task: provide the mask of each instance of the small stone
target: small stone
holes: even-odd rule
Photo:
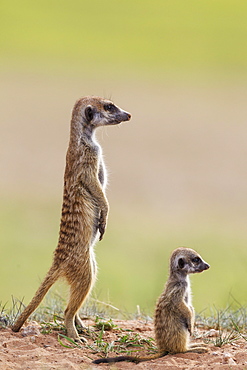
[[[230,365],[236,365],[236,363],[234,359],[233,358],[230,353],[226,352],[224,353],[223,354],[223,363]]]
[[[218,331],[214,329],[210,329],[207,333],[206,336],[209,337],[216,337],[220,334],[219,333]]]
[[[228,365],[232,366],[233,365],[237,365],[233,358],[229,358],[228,363]]]
[[[231,357],[231,354],[227,352],[224,352],[223,355],[224,358],[228,358]]]
[[[25,327],[24,327],[21,332],[22,336],[29,336],[40,335],[40,332],[37,326],[33,325],[29,325]]]

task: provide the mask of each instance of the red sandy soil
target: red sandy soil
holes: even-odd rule
[[[141,363],[137,365],[126,362],[108,365],[95,365],[91,363],[92,360],[100,357],[100,353],[96,353],[91,349],[85,346],[78,348],[64,348],[58,341],[58,333],[54,332],[50,334],[41,334],[39,330],[39,326],[34,322],[18,333],[14,333],[8,328],[0,329],[0,370],[23,369],[21,370],[34,369],[48,370],[52,369],[67,370],[73,369],[77,370],[82,369],[102,369],[106,368],[115,369],[167,369],[171,370],[180,369],[194,369],[198,368],[203,369],[247,369],[247,343],[244,339],[240,339],[231,344],[227,344],[220,348],[209,344],[209,352],[205,354],[197,354],[189,353],[173,355],[169,355],[162,358]],[[119,320],[114,320],[114,324],[122,330],[132,330],[134,334],[138,333],[141,338],[149,338],[154,336],[152,323],[148,323],[136,320],[127,321]],[[109,342],[117,339],[116,333],[117,329],[105,332],[103,340]],[[217,332],[213,330],[206,332],[198,332],[204,336],[213,337]],[[88,339],[88,344],[93,345],[92,339]],[[109,353],[110,357],[116,355],[115,353]],[[65,339],[64,344],[70,345]],[[146,353],[143,350],[142,355]]]

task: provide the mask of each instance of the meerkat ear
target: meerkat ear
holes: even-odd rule
[[[85,115],[86,119],[88,122],[92,121],[92,120],[94,116],[94,112],[92,107],[91,106],[87,106],[85,109]]]
[[[178,267],[181,269],[183,269],[185,265],[184,259],[183,258],[179,258],[178,263]]]

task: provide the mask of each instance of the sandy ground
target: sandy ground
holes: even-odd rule
[[[105,368],[118,369],[162,369],[166,368],[171,369],[194,369],[198,368],[203,369],[247,369],[247,342],[243,339],[238,340],[231,344],[227,344],[221,348],[209,344],[209,352],[205,354],[194,354],[190,353],[184,354],[171,355],[155,360],[150,361],[136,365],[135,364],[126,362],[115,365],[95,365],[91,363],[92,360],[98,358],[100,354],[92,350],[93,341],[88,338],[88,345],[81,348],[64,348],[58,341],[58,336],[57,332],[45,335],[40,333],[35,323],[27,330],[26,328],[19,333],[14,333],[9,329],[0,329],[0,369],[6,370],[19,369],[25,370],[30,369],[57,369],[61,370],[80,369],[101,369]],[[141,338],[148,338],[153,337],[153,327],[151,323],[147,323],[135,320],[129,321],[115,320],[114,323],[123,330],[130,329],[139,334]],[[118,330],[116,329],[105,332],[103,341],[110,342],[116,339],[116,334]],[[115,353],[109,353],[110,356],[115,355]],[[208,334],[203,333],[204,336]]]

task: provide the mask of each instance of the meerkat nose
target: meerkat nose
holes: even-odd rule
[[[125,112],[127,116],[127,120],[130,120],[131,118],[131,114],[127,112]]]
[[[204,269],[206,270],[210,268],[210,265],[206,263],[205,264]]]

